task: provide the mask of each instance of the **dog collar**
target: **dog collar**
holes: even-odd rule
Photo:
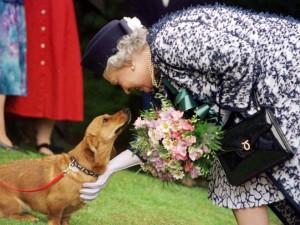
[[[77,169],[81,171],[87,175],[95,177],[98,177],[99,175],[99,174],[84,167],[79,164],[76,159],[72,156],[71,157],[71,161],[69,165],[69,167],[73,172],[75,167],[76,168],[75,170]]]

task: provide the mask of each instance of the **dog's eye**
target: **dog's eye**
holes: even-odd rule
[[[104,118],[103,120],[103,124],[104,123],[108,122],[109,119],[108,118]]]

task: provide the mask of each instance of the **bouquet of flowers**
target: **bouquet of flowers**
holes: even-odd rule
[[[161,101],[161,105],[160,109],[152,108],[141,112],[141,114],[134,123],[134,130],[135,140],[131,142],[132,150],[144,160],[142,167],[143,170],[164,181],[169,181],[180,180],[184,178],[190,178],[194,179],[201,176],[207,176],[216,152],[220,149],[220,140],[222,136],[221,126],[201,120],[194,115],[190,118],[184,118],[184,113],[174,108],[169,100],[162,95],[157,95]]]

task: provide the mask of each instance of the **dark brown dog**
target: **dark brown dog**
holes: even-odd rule
[[[113,148],[114,141],[129,121],[130,115],[129,110],[123,110],[118,112],[113,115],[102,115],[95,118],[89,125],[86,130],[85,135],[81,142],[72,150],[68,153],[46,157],[41,159],[21,160],[6,164],[0,166],[0,181],[13,187],[20,189],[31,189],[47,183],[63,171],[69,168],[73,156],[81,167],[101,175],[105,170]],[[78,169],[71,167],[62,179],[48,189],[42,191],[30,193],[19,192],[10,190],[6,187],[0,185],[0,216],[28,220],[36,220],[35,217],[29,214],[30,210],[36,210],[48,216],[48,225],[68,225],[71,214],[80,208],[84,205],[79,196],[79,192],[83,183],[95,181],[96,177],[89,175]]]

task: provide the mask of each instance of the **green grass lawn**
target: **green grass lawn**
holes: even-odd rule
[[[180,185],[163,183],[156,179],[146,175],[132,171],[123,171],[116,174],[111,178],[109,183],[96,200],[88,204],[82,209],[74,213],[71,219],[71,225],[99,225],[103,224],[108,225],[234,225],[235,221],[231,211],[227,209],[219,208],[213,205],[207,197],[207,189],[197,187],[191,188]],[[29,151],[25,154],[20,152],[10,152],[0,149],[0,164],[14,160],[26,158],[40,157],[40,155]],[[21,222],[10,219],[0,219],[0,225],[42,225],[47,224],[47,220],[45,216],[37,213],[33,213],[41,220],[38,222]],[[271,225],[279,225],[280,223],[274,215],[271,215]]]

